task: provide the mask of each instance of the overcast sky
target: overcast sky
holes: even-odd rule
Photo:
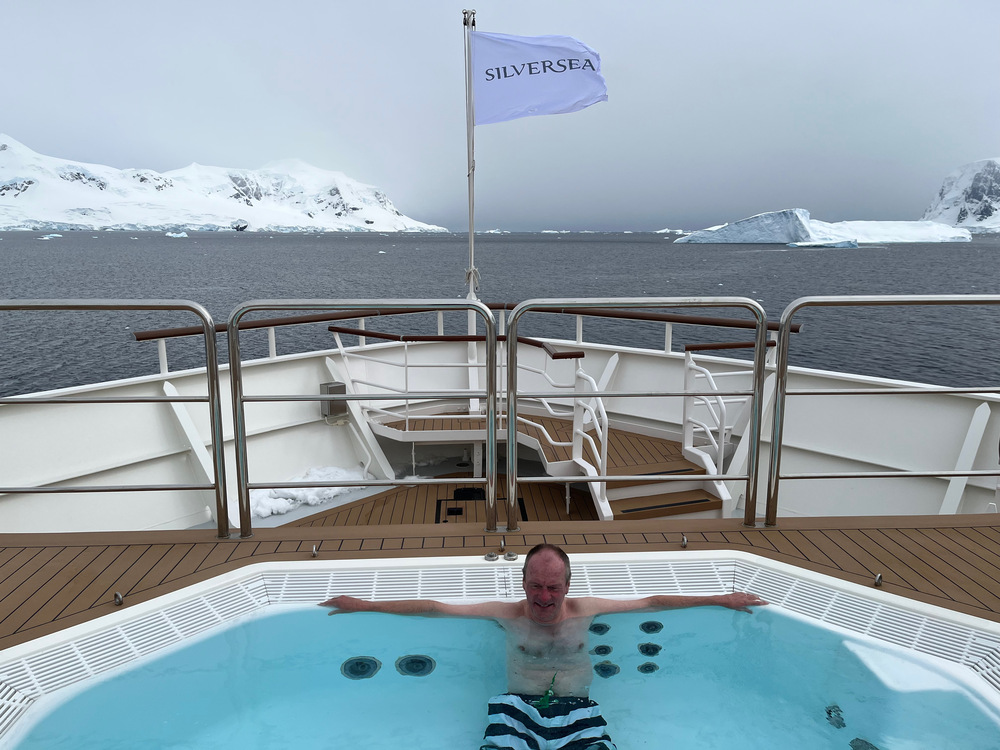
[[[476,229],[696,229],[771,210],[801,206],[823,221],[918,219],[950,171],[970,161],[1000,156],[1000,2],[993,0],[730,0],[613,3],[607,0],[467,0],[477,11],[478,30],[524,35],[573,35],[600,53],[610,100],[574,114],[529,118],[476,128]],[[467,227],[466,160],[462,4],[405,0],[174,0],[164,3],[93,0],[33,0],[5,5],[0,130],[40,153],[85,162],[168,171],[193,163],[253,169],[292,156],[379,187],[410,217],[461,231]]]

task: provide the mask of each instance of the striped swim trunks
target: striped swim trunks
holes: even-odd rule
[[[501,694],[489,701],[489,722],[481,749],[498,748],[506,750],[617,750],[605,730],[607,723],[601,715],[599,705],[588,698],[572,697],[559,697],[545,708],[534,705],[542,696],[509,694]]]

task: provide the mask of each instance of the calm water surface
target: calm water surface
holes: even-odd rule
[[[159,233],[66,232],[45,241],[41,232],[0,233],[0,298],[180,298],[201,303],[222,323],[238,303],[260,298],[464,298],[468,247],[466,236],[354,234],[292,235],[245,233],[192,233],[188,238],[171,238]],[[792,300],[809,295],[850,294],[1000,294],[1000,236],[982,236],[970,243],[889,245],[854,249],[792,249],[779,245],[674,245],[671,237],[653,234],[519,234],[476,236],[476,263],[482,275],[480,298],[488,302],[515,302],[536,297],[739,296],[758,300],[775,320]],[[806,325],[791,345],[791,363],[954,385],[996,385],[1000,369],[999,308],[976,307],[956,311],[924,307],[811,310],[795,318]],[[0,390],[6,395],[156,372],[156,344],[134,342],[131,331],[195,323],[191,315],[166,313],[0,313]],[[627,334],[614,324],[587,321],[587,338],[662,347],[663,331],[658,325],[634,326]],[[279,331],[279,353],[333,344],[324,324]],[[573,336],[572,322],[547,315],[524,320],[521,334]],[[201,365],[204,355],[193,339],[169,343],[171,369]],[[707,329],[674,330],[675,347],[690,341],[744,340],[747,335]],[[266,336],[258,331],[240,340],[248,356],[265,353]],[[400,330],[410,322],[372,326],[378,330]],[[747,317],[738,311],[693,311]],[[462,324],[457,315],[448,329],[457,331]]]

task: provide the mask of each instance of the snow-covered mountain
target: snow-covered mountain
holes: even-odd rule
[[[968,228],[971,232],[1000,232],[1000,157],[970,163],[959,168],[946,177],[937,197],[921,218]]]
[[[760,244],[777,243],[795,246],[855,246],[859,243],[934,242],[967,242],[972,239],[968,230],[930,221],[850,221],[830,223],[812,219],[806,209],[796,208],[759,214],[729,224],[698,231],[677,239],[674,243],[745,243]]]
[[[0,230],[94,230],[98,229],[145,230],[227,230],[241,227],[251,231],[288,232],[297,231],[373,231],[436,232],[448,230],[411,219],[401,214],[383,192],[336,172],[323,170],[297,160],[278,161],[256,170],[194,165],[163,173],[139,169],[121,170],[106,166],[81,163],[40,155],[10,137],[0,134]]]

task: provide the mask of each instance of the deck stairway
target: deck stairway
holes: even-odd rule
[[[691,475],[691,481],[609,481],[605,490],[615,519],[643,519],[695,513],[718,518],[724,501],[712,491],[714,482],[706,480],[705,469],[683,457],[681,445],[677,442],[620,428],[611,428],[609,435],[607,458],[607,475],[634,476]],[[573,477],[582,475],[583,471],[572,456],[573,420],[547,415],[521,415],[519,422],[519,443],[537,453],[547,475],[566,477],[569,485]],[[479,415],[439,416],[411,416],[406,419],[371,424],[374,433],[393,440],[428,444],[437,443],[481,442],[485,437],[485,417]],[[598,464],[591,447],[584,443],[584,458],[594,465]],[[506,442],[506,422],[501,420],[497,439]]]
[[[718,397],[712,374],[685,356],[685,401],[681,423],[672,425],[607,412],[603,397],[616,379],[619,357],[616,353],[589,375],[580,364],[557,376],[542,367],[520,362],[517,369],[553,395],[517,398],[518,444],[537,452],[547,476],[566,479],[567,508],[573,478],[587,478],[586,482],[576,481],[591,493],[600,520],[657,518],[678,515],[718,518],[731,514],[736,508],[729,487],[712,477],[722,471],[725,457],[734,446],[725,400]],[[476,391],[481,387],[478,356],[470,343],[467,362],[458,362],[467,371],[468,383],[454,377],[455,365],[447,361],[422,363],[422,367],[446,368],[440,383],[456,388],[455,395],[410,401],[405,398],[422,376],[410,373],[408,362],[398,363],[405,374],[400,382],[389,383],[372,375],[360,365],[387,364],[382,360],[349,355],[337,336],[344,363],[341,369],[329,363],[330,374],[346,388],[347,393],[399,393],[400,402],[357,403],[351,414],[358,439],[366,443],[363,451],[377,460],[384,455],[376,437],[410,445],[467,445],[473,447],[474,465],[481,473],[486,433],[485,403],[479,398],[463,397],[461,389]],[[498,393],[497,442],[507,441],[506,393]],[[649,481],[597,481],[615,476],[651,476]],[[581,361],[582,352],[562,352],[560,356]],[[676,475],[691,475],[690,481],[678,480]]]

